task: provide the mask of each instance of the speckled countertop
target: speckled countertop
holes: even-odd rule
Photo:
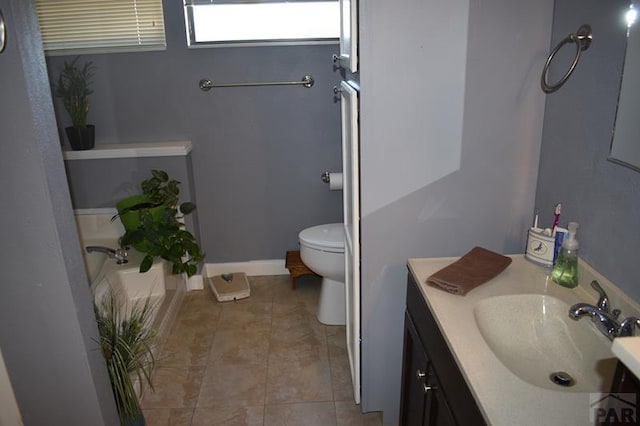
[[[623,293],[585,263],[580,262],[580,286],[574,289],[567,289],[552,282],[549,276],[550,270],[527,261],[522,255],[514,255],[512,264],[497,277],[462,296],[450,294],[425,284],[427,277],[456,260],[455,258],[409,259],[408,265],[456,361],[487,422],[493,425],[581,425],[590,424],[590,393],[545,389],[523,381],[502,364],[482,337],[474,316],[474,306],[481,300],[492,296],[518,294],[542,294],[556,297],[569,305],[579,302],[595,303],[596,293],[588,286],[592,279],[597,279],[606,290],[614,307],[622,309],[622,316],[636,315],[640,309],[633,301],[629,301]],[[593,329],[595,339],[603,338],[603,343],[609,345],[608,340]],[[593,327],[588,319],[582,319],[584,327]]]
[[[635,336],[631,337],[615,338],[612,348],[613,353],[621,360],[632,373],[638,377],[640,377],[640,336]]]

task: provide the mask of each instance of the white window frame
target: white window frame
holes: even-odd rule
[[[184,0],[185,24],[188,48],[230,47],[251,46],[277,46],[300,45],[329,44],[338,44],[340,31],[339,10],[338,0],[299,0],[295,1],[277,0],[255,0],[251,1],[229,0]],[[195,26],[198,20],[194,16],[194,9],[198,7],[235,7],[240,8],[254,5],[258,7],[269,7],[269,5],[293,5],[297,3],[314,3],[319,1],[323,1],[329,3],[335,3],[336,11],[335,36],[318,38],[276,38],[272,37],[250,38],[246,38],[242,36],[239,38],[229,38],[222,40],[208,40],[200,41],[196,40],[196,30]]]

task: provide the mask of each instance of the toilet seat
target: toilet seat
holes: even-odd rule
[[[312,249],[322,251],[333,253],[344,253],[344,227],[342,223],[334,223],[315,226],[305,229],[299,233],[299,238],[300,244]]]

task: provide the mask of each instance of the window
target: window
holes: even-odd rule
[[[340,30],[340,14],[338,0],[315,1],[311,0],[286,1],[278,0],[256,0],[249,2],[238,0],[185,0],[185,16],[189,46],[196,47],[219,45],[263,45],[331,43],[338,42]]]
[[[35,0],[44,49],[48,55],[61,55],[65,54],[121,52],[144,50],[166,50],[162,0]]]

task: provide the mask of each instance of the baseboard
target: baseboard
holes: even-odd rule
[[[202,290],[204,289],[203,280],[203,276],[201,275],[194,275],[188,278],[186,283],[187,291],[198,290]]]
[[[288,275],[289,271],[285,267],[285,259],[274,259],[272,260],[260,260],[241,262],[219,263],[209,263],[204,266],[203,271],[203,275],[208,277],[219,275],[226,273],[239,272],[244,272],[247,276],[270,275]]]

